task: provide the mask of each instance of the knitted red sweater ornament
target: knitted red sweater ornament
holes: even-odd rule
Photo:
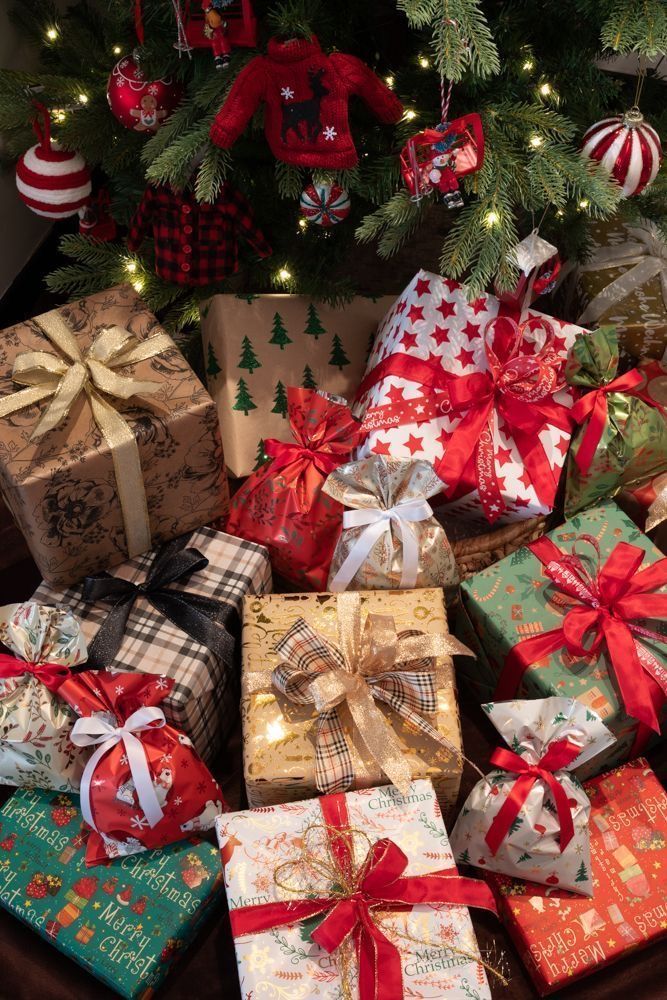
[[[388,124],[397,122],[403,114],[403,107],[391,90],[359,59],[350,55],[336,52],[328,56],[322,52],[315,35],[309,39],[269,40],[267,54],[253,59],[237,76],[226,100],[213,122],[210,133],[213,143],[222,148],[230,148],[243,131],[260,104],[265,103],[265,129],[267,140],[276,158],[288,163],[310,168],[339,169],[353,167],[358,161],[348,122],[348,104],[350,95],[355,94],[362,98],[381,121]]]

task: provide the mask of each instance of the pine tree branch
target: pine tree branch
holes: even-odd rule
[[[601,30],[601,39],[604,47],[620,53],[635,52],[650,57],[667,52],[667,6],[663,0],[616,0]]]

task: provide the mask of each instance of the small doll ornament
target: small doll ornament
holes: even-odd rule
[[[224,15],[236,0],[202,0],[202,8],[206,25],[204,31],[205,35],[209,38],[213,52],[216,70],[225,70],[229,65],[231,53],[231,42],[228,30],[229,25]]]
[[[594,894],[591,876],[589,821],[591,803],[581,785],[571,772],[616,741],[597,714],[575,699],[552,697],[544,699],[489,703],[482,707],[511,750],[497,748],[490,759],[497,768],[475,785],[463,806],[450,837],[457,862],[590,896]]]

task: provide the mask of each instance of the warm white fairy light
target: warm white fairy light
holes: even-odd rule
[[[590,203],[589,200],[584,198],[579,201],[579,208],[582,210],[586,210],[589,206]]]
[[[558,209],[556,212],[556,216],[558,217],[562,217],[564,216],[564,212],[562,209]]]
[[[533,59],[529,58],[524,61],[522,65],[522,69],[526,72],[531,72],[535,67],[535,63]]]
[[[542,97],[547,97],[551,95],[553,90],[551,85],[547,80],[540,85],[538,89],[539,93]]]
[[[46,37],[48,41],[53,42],[57,40],[59,36],[58,30],[54,27],[49,27],[46,32]]]
[[[419,64],[422,69],[427,69],[430,65],[430,60],[425,56],[419,56],[418,60]]]
[[[139,293],[143,290],[145,282],[142,278],[135,278],[131,283],[135,290]]]
[[[60,108],[52,109],[51,116],[54,121],[59,124],[63,123],[66,119],[66,113],[64,109]]]
[[[544,141],[543,137],[540,136],[536,134],[532,135],[529,141],[531,147],[537,149],[542,145]]]
[[[118,45],[114,45],[112,51],[114,55],[120,55],[122,52],[122,47]]]
[[[78,98],[79,102],[84,105],[88,103],[89,99],[88,95],[84,93],[79,93]]]
[[[395,79],[392,75],[388,75],[385,79],[385,83],[390,89],[394,87]]]
[[[411,121],[415,119],[417,113],[412,109],[407,109],[405,112],[404,117],[406,120]]]
[[[308,224],[306,219],[304,218],[300,218],[298,224],[300,228],[300,229],[305,230]]]
[[[282,267],[278,272],[277,276],[280,281],[284,283],[288,282],[292,277],[291,273],[287,267]]]
[[[495,211],[491,210],[486,214],[485,219],[485,223],[489,228],[495,226],[499,221],[499,214]]]

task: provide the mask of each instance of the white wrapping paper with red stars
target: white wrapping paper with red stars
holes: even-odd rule
[[[216,816],[227,809],[220,787],[195,751],[189,737],[166,723],[161,704],[175,682],[167,677],[128,672],[88,671],[71,677],[60,686],[59,695],[68,702],[80,717],[72,728],[71,741],[93,751],[86,764],[81,781],[81,811],[92,832],[87,840],[86,865],[93,866],[114,858],[162,847],[213,827]]]
[[[553,507],[558,481],[571,438],[570,410],[576,398],[564,381],[564,360],[581,327],[528,310],[521,317],[514,306],[502,304],[493,295],[484,295],[469,303],[464,286],[422,270],[415,276],[382,322],[358,395],[354,414],[362,418],[367,437],[356,457],[373,453],[431,461],[445,485],[446,512],[469,519],[501,524],[548,513]]]

